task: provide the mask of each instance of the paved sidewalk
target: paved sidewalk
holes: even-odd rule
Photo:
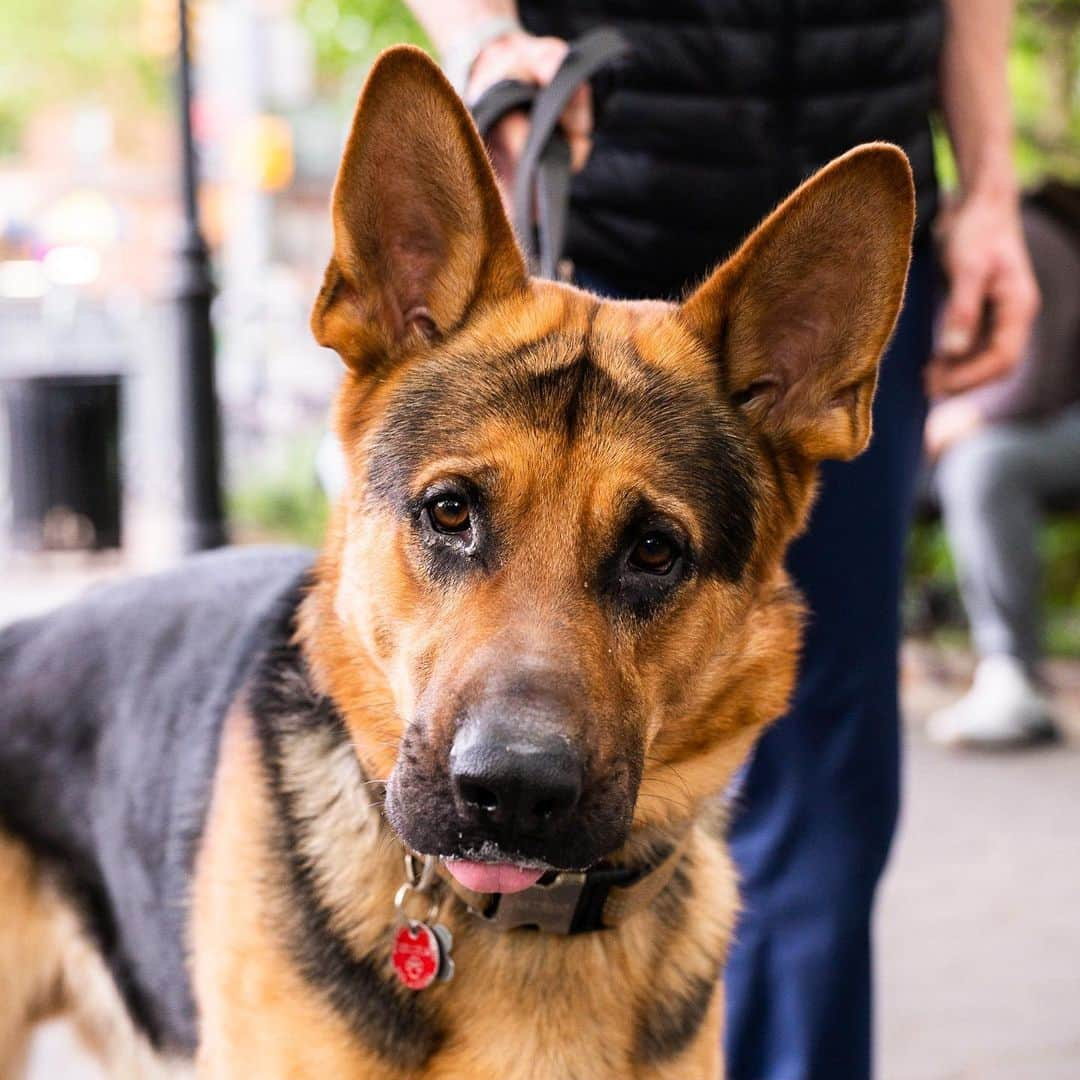
[[[1067,746],[1009,755],[964,755],[935,749],[922,736],[921,722],[929,710],[962,690],[970,658],[910,644],[905,651],[905,705],[908,720],[904,815],[898,842],[883,890],[877,929],[880,1080],[1077,1080],[1080,1076],[1080,663],[1057,663],[1052,674],[1062,693],[1071,740]],[[88,576],[74,567],[38,578],[25,575],[17,589],[0,573],[0,622],[60,600]],[[37,1041],[30,1080],[101,1080],[99,1072],[84,1063],[67,1029],[52,1024]],[[117,566],[100,564],[89,575],[95,579],[116,574]]]
[[[908,645],[905,655],[906,762],[904,807],[898,841],[883,889],[877,924],[880,1080],[1077,1080],[1080,1076],[1080,663],[1051,664],[1069,734],[1068,745],[1009,754],[969,754],[943,751],[929,743],[921,732],[925,714],[964,689],[971,658]]]
[[[8,622],[40,614],[71,600],[93,585],[133,573],[130,563],[118,552],[94,554],[82,553],[67,553],[44,556],[8,555],[0,550],[0,627]]]
[[[893,862],[883,889],[878,921],[880,1063],[882,1080],[1077,1080],[1080,1076],[1080,751],[1076,748],[978,760],[948,756],[915,735],[909,740],[905,816]]]

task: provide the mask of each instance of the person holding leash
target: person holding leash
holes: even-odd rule
[[[927,398],[959,393],[1008,373],[1021,354],[1039,298],[1021,232],[1005,66],[1013,0],[889,0],[872,3],[818,0],[798,5],[755,0],[591,0],[409,0],[442,56],[444,68],[469,104],[506,78],[546,86],[560,66],[571,40],[595,26],[614,26],[632,48],[615,75],[575,92],[561,118],[576,175],[571,191],[566,253],[582,286],[616,297],[677,296],[734,247],[785,193],[821,164],[859,142],[887,139],[905,148],[915,172],[920,212],[905,308],[882,367],[870,450],[851,464],[828,463],[809,529],[793,549],[789,564],[811,610],[800,681],[790,713],[762,738],[738,793],[731,834],[745,905],[727,967],[726,1063],[731,1080],[856,1080],[872,1073],[871,918],[876,887],[889,850],[899,805],[900,749],[897,677],[902,560]],[[929,113],[943,109],[962,189],[941,254],[949,288],[937,353],[930,356],[934,277],[929,235],[937,204]],[[488,140],[507,191],[529,130],[526,115],[503,118]],[[991,332],[979,336],[984,309],[989,308]]]

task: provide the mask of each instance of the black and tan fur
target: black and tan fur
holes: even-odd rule
[[[785,546],[804,524],[820,459],[853,457],[867,443],[877,364],[901,303],[914,208],[904,155],[884,144],[857,149],[809,180],[682,304],[613,302],[527,275],[470,118],[434,66],[417,50],[394,49],[377,63],[362,96],[334,194],[335,251],[312,320],[317,339],[338,351],[348,368],[334,416],[350,475],[322,555],[237,553],[206,557],[160,578],[101,592],[56,615],[7,629],[0,641],[0,1077],[12,1075],[28,1029],[42,1017],[70,1011],[118,1077],[191,1067],[205,1078],[358,1077],[491,1080],[716,1077],[720,1072],[721,968],[737,910],[736,883],[716,822],[716,804],[764,725],[784,710],[794,679],[802,608],[782,568]],[[395,983],[389,963],[394,893],[403,880],[403,844],[436,855],[456,854],[447,753],[461,724],[517,702],[555,717],[583,760],[584,788],[573,819],[555,839],[519,852],[560,868],[604,859],[636,866],[684,834],[687,843],[670,883],[651,907],[614,928],[570,937],[491,929],[443,890],[440,917],[455,934],[456,978],[415,995]],[[449,483],[470,505],[468,542],[431,531],[430,499]],[[677,555],[662,573],[643,572],[633,552],[647,530],[662,529]]]

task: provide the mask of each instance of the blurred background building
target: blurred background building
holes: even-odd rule
[[[178,21],[176,0],[73,0],[44,12],[30,0],[9,0],[0,13],[0,378],[48,376],[121,377],[120,461],[124,552],[140,566],[176,554],[178,501],[177,362],[171,301],[180,233],[178,136],[174,99]],[[328,196],[348,120],[367,67],[382,47],[399,40],[418,40],[418,30],[399,3],[351,0],[196,0],[190,5],[195,74],[193,120],[202,176],[200,206],[218,288],[214,316],[229,516],[237,536],[295,535],[317,540],[325,514],[312,471],[313,455],[339,371],[338,360],[312,342],[306,322],[329,252]],[[101,523],[55,521],[40,537],[13,536],[11,462],[0,472],[7,547],[83,547]],[[113,529],[95,539],[111,544]]]

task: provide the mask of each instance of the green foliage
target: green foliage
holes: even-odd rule
[[[1030,185],[1049,175],[1080,182],[1080,0],[1021,0],[1018,8],[1008,68],[1016,128],[1015,160],[1022,182]],[[946,189],[956,188],[956,168],[940,118],[935,118],[935,149],[939,174]]]
[[[165,71],[157,59],[145,56],[140,39],[142,0],[65,0],[61,3],[44,3],[40,0],[1,0],[0,5],[0,154],[16,151],[25,123],[33,111],[60,102],[79,101],[117,106],[120,112],[161,104],[165,89]]]
[[[1043,598],[1046,621],[1047,646],[1052,653],[1080,657],[1080,518],[1074,515],[1051,518],[1042,530],[1040,540],[1043,570]],[[949,600],[947,606],[950,617],[954,612],[958,618],[948,618],[938,631],[955,639],[960,611],[955,567],[942,525],[937,521],[920,523],[912,531],[909,544],[906,608],[908,612],[924,613],[925,607],[919,600],[931,594]]]
[[[1017,160],[1022,176],[1029,180],[1048,174],[1080,180],[1080,0],[1023,0],[1019,8],[1009,66],[1018,133]]]
[[[1049,607],[1065,611],[1072,610],[1080,617],[1080,517],[1073,516],[1054,519],[1042,533],[1041,552],[1043,557],[1045,590]]]
[[[430,49],[422,30],[402,0],[302,0],[299,9],[300,20],[311,35],[315,45],[321,71],[325,77],[333,79],[356,69],[365,70],[381,50],[393,44],[405,42],[417,44]]]
[[[1080,609],[1053,611],[1048,613],[1046,632],[1046,647],[1049,654],[1053,655],[1080,658]]]
[[[284,460],[254,476],[246,476],[228,494],[229,517],[240,541],[269,542],[290,542],[314,547],[322,544],[330,511],[327,500],[318,484],[314,466],[317,440],[299,440],[291,447]]]
[[[955,568],[942,525],[938,521],[917,523],[910,534],[908,549],[908,577],[918,585],[932,584],[946,586],[955,584]]]

